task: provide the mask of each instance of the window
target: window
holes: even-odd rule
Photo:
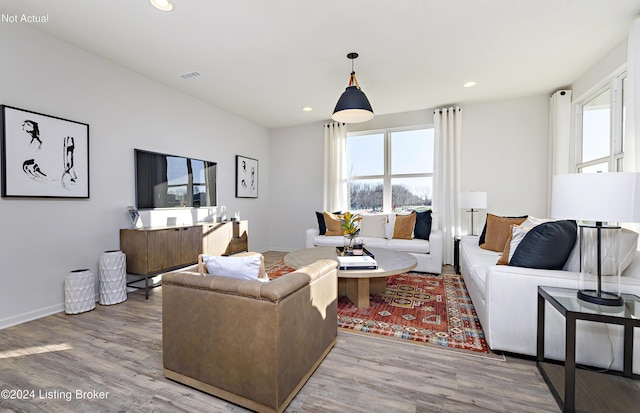
[[[626,71],[614,77],[614,78],[597,91],[584,99],[576,105],[578,118],[577,127],[578,145],[576,170],[581,173],[596,172],[611,172],[622,171],[624,152],[626,106],[624,90],[626,83]]]
[[[395,211],[430,207],[432,202],[434,134],[433,128],[422,128],[418,129],[398,129],[348,134],[347,146],[349,209],[357,211],[370,212]]]

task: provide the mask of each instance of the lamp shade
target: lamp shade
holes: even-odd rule
[[[485,209],[487,206],[487,192],[461,192],[459,194],[458,207],[462,209]]]
[[[612,173],[592,173],[556,175],[553,179],[552,190],[552,200],[551,215],[555,218],[602,222],[616,222],[623,223],[640,222],[640,173],[610,172]]]
[[[356,86],[348,86],[339,99],[335,107],[332,117],[333,120],[344,123],[358,123],[367,121],[372,119],[374,115],[370,102],[362,90]]]

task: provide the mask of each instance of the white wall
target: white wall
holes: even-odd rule
[[[97,274],[97,262],[103,251],[119,248],[119,229],[130,225],[125,206],[134,204],[133,148],[138,148],[194,157],[218,162],[218,203],[227,206],[230,213],[239,209],[242,218],[250,221],[250,249],[265,250],[268,246],[268,222],[264,216],[269,204],[269,152],[268,131],[247,121],[168,88],[42,33],[18,24],[2,24],[0,28],[0,52],[2,56],[2,75],[0,79],[0,103],[90,124],[90,200],[0,198],[0,253],[2,268],[0,275],[0,328],[63,310],[64,297],[63,282],[70,269],[89,268]],[[259,199],[235,199],[235,154],[259,159]],[[177,222],[188,221],[192,215],[187,211]]]
[[[486,212],[501,215],[531,215],[541,217],[546,216],[547,194],[547,161],[549,101],[550,96],[541,95],[529,97],[491,102],[466,104],[462,106],[463,112],[461,191],[487,191],[487,211],[481,211],[479,226],[483,225]],[[466,217],[467,213],[462,216],[464,225]]]
[[[461,180],[462,190],[486,191],[488,195],[488,211],[481,211],[480,221],[484,222],[484,212],[499,214],[527,214],[543,217],[546,211],[547,175],[547,158],[549,96],[541,95],[525,98],[463,105],[463,127]],[[304,229],[317,226],[314,211],[320,211],[322,207],[324,132],[322,123],[295,127],[270,130],[272,172],[270,185],[272,192],[270,246],[272,250],[290,251],[305,247]],[[349,132],[409,126],[433,124],[433,112],[429,110],[379,116],[366,123],[349,125]]]

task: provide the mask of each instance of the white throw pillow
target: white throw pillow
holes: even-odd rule
[[[360,222],[360,231],[359,236],[366,237],[372,237],[385,238],[386,236],[385,226],[387,222],[387,215],[383,214],[378,215],[362,215],[362,218]]]
[[[395,213],[386,215],[387,217],[387,221],[388,221],[385,225],[385,238],[389,239],[393,239],[395,222],[395,217],[396,215],[394,214]]]
[[[255,280],[268,283],[268,279],[259,278],[261,259],[261,254],[238,257],[230,256],[204,256],[203,259],[207,268],[208,275],[218,276],[222,276],[239,279],[250,280]]]
[[[513,225],[512,231],[512,235],[510,243],[509,251],[508,262],[510,262],[518,246],[528,232],[532,227]]]

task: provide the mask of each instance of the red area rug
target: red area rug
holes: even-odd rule
[[[485,341],[483,331],[466,288],[462,276],[449,274],[438,275],[411,272],[386,278],[386,293],[371,295],[369,308],[358,309],[345,297],[340,297],[338,303],[338,327],[346,331],[387,337],[422,344],[439,346],[450,349],[466,350],[486,354],[492,354]],[[266,268],[271,279],[294,270],[281,262]]]

